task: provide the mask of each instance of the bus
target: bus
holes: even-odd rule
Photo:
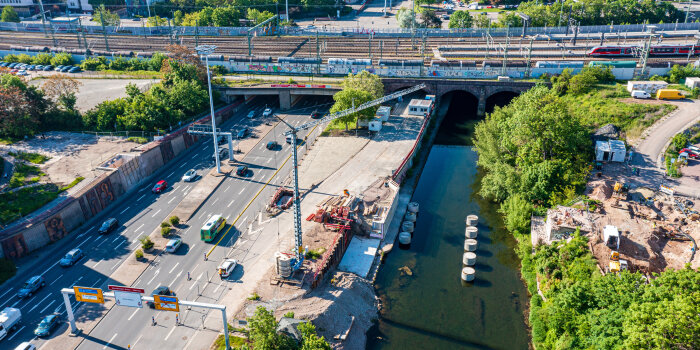
[[[223,229],[226,224],[226,219],[220,215],[217,214],[210,217],[201,229],[200,233],[201,239],[206,242],[210,242],[215,239],[218,233]]]

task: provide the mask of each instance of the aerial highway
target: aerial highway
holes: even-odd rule
[[[21,309],[23,318],[21,326],[2,341],[3,348],[12,348],[22,342],[31,340],[38,347],[45,343],[46,339],[34,337],[33,330],[45,315],[56,312],[61,314],[63,321],[56,335],[66,328],[65,309],[60,290],[74,285],[107,289],[110,275],[128,259],[134,259],[133,252],[139,245],[139,237],[149,234],[160,225],[198,182],[181,182],[182,175],[189,169],[196,169],[200,176],[207,174],[213,167],[213,147],[210,137],[199,143],[159,170],[153,182],[144,183],[134,195],[105,210],[97,219],[90,222],[56,244],[46,248],[51,250],[44,259],[35,262],[25,276],[19,276],[0,288],[0,309],[10,306]],[[148,296],[157,286],[168,286],[183,299],[196,300],[199,292],[196,286],[205,287],[204,278],[216,274],[217,259],[204,260],[204,256],[217,242],[206,243],[200,240],[200,228],[211,215],[220,214],[232,220],[241,213],[253,196],[277,169],[290,153],[290,147],[284,140],[285,125],[277,124],[275,128],[259,139],[255,147],[242,159],[236,158],[236,165],[245,163],[251,170],[246,177],[236,176],[234,170],[216,189],[202,205],[179,234],[184,243],[177,252],[158,255],[132,286],[145,289]],[[140,348],[183,348],[196,329],[180,327],[177,337],[172,336],[174,324],[174,314],[167,321],[156,311],[147,307],[140,309],[114,306],[85,338],[79,349],[101,349],[108,343],[124,348],[138,344]],[[300,100],[291,112],[278,115],[294,125],[310,120],[309,113],[314,109],[325,112],[330,106],[329,101],[320,97]],[[273,99],[257,98],[220,127],[224,131],[250,127],[263,121],[245,117],[251,109],[259,115]],[[20,299],[15,295],[26,279],[33,275],[41,275],[47,285],[28,298]],[[220,257],[238,240],[240,231],[235,227],[227,231],[214,257]],[[73,248],[80,248],[87,255],[73,266],[65,268],[58,265],[58,261]],[[232,282],[220,281],[217,287],[207,287],[204,302],[215,303]],[[119,229],[101,236],[97,231],[102,221],[112,217],[119,220]],[[156,181],[162,179],[168,182],[169,188],[161,194],[155,194],[150,191]],[[287,177],[292,162],[287,162],[270,183],[275,184]],[[255,253],[237,257],[243,266],[257,258]],[[274,151],[266,149],[266,142],[275,140],[283,147]],[[158,318],[160,327],[149,327],[152,317]],[[72,307],[80,309],[81,305],[71,296]],[[270,198],[257,198],[262,202]],[[187,280],[188,271],[192,280]]]

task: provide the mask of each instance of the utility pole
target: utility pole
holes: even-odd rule
[[[287,22],[290,23],[290,18],[288,6],[288,0],[285,0],[285,4],[286,18]]]
[[[79,16],[78,19],[78,27],[76,31],[77,40],[79,48],[83,47],[82,46],[82,44],[80,36],[81,30],[82,29],[81,20]],[[85,50],[87,50],[87,47],[85,47]]]
[[[504,56],[503,61],[501,73],[503,76],[507,75],[507,59],[508,55],[509,39],[509,25],[508,23],[506,30],[506,42],[504,47],[503,48],[504,52]]]
[[[320,66],[322,62],[320,51],[320,46],[318,30],[317,28],[316,33],[316,54],[318,63],[317,66],[317,74],[320,74]]]
[[[212,129],[212,133],[214,145],[214,151],[217,170],[217,174],[221,174],[221,168],[219,156],[218,142],[216,124],[214,107],[213,103],[213,99],[211,87],[211,77],[208,62],[208,56],[213,53],[217,46],[211,45],[202,45],[195,48],[199,55],[205,55],[205,62],[207,70],[208,85],[210,105],[211,113]],[[233,152],[233,150],[229,148],[229,153]]]
[[[149,0],[145,0],[147,5],[148,15],[148,17],[151,17],[150,6],[150,2]]]
[[[368,33],[368,54],[370,61],[372,58],[372,34],[370,33]]]
[[[173,45],[173,36],[171,22],[170,18],[168,18],[169,35],[169,39],[170,45]]]
[[[103,32],[103,34],[105,42],[105,50],[110,52],[108,44],[108,40],[104,23],[103,15],[103,11],[100,11],[100,19]]]
[[[558,22],[558,23],[557,27],[561,27],[562,18],[563,14],[564,0],[560,0],[561,4],[559,17]]]
[[[688,0],[688,6],[686,10],[685,18],[684,23],[687,23],[688,21],[690,9],[692,4],[692,0]]]
[[[196,19],[195,34],[195,47],[198,46],[199,46],[198,39],[198,30],[199,24],[198,19]]]
[[[526,78],[530,78],[531,70],[531,56],[534,38],[533,36],[530,36],[530,42],[528,50],[527,67],[526,73],[525,76]]]
[[[49,37],[48,36],[46,32],[46,22],[48,22],[49,28],[51,32],[51,35],[54,47],[58,47],[54,32],[51,22],[46,20],[45,11],[43,5],[43,1],[39,0],[40,6],[42,13],[42,23],[44,27],[44,29],[45,37]]]
[[[383,40],[380,40],[379,44],[380,50],[380,61],[383,57]]]

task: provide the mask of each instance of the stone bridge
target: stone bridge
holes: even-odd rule
[[[289,109],[303,96],[316,95],[322,95],[331,96],[340,91],[340,87],[335,85],[311,84],[266,84],[264,85],[245,87],[217,87],[216,90],[220,91],[227,102],[231,102],[236,96],[243,96],[247,99],[260,95],[279,95],[280,109],[284,110]]]
[[[486,102],[488,98],[497,94],[505,92],[519,94],[528,90],[537,84],[533,82],[508,81],[472,80],[440,79],[392,78],[382,78],[386,93],[390,93],[422,83],[427,86],[423,89],[427,94],[435,95],[438,100],[445,94],[455,91],[463,91],[473,95],[478,99],[477,115],[481,116],[485,115],[486,107]]]

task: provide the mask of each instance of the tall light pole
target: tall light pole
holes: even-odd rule
[[[213,53],[217,46],[211,45],[198,45],[195,49],[199,55],[204,55],[207,73],[207,78],[209,95],[211,114],[212,126],[214,149],[215,158],[217,170],[217,173],[221,174],[221,169],[219,155],[218,144],[217,140],[215,115],[213,102],[213,98],[211,84],[211,79],[210,72],[208,64],[208,56]],[[230,153],[234,150],[229,150]]]

